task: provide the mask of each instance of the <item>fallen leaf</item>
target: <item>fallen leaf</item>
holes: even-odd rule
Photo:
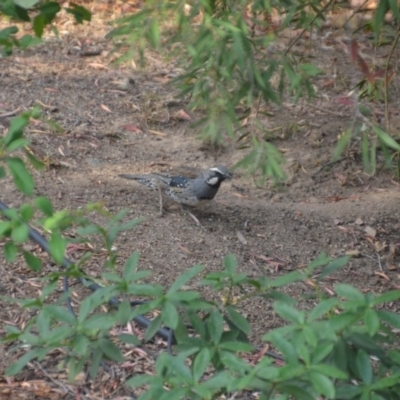
[[[376,235],[376,230],[373,228],[369,226],[367,226],[364,231],[365,231],[367,235],[374,238]]]
[[[138,133],[143,133],[142,130],[134,125],[126,124],[128,125],[121,125],[120,128],[131,132]]]
[[[182,109],[180,110],[174,114],[173,115],[172,117],[178,120],[186,121],[190,121],[193,119]]]
[[[376,270],[375,275],[376,275],[381,277],[388,281],[390,281],[389,277],[385,274],[381,272],[377,272]]]
[[[87,65],[95,69],[108,69],[106,65],[99,63],[88,63]]]
[[[361,254],[359,250],[357,249],[353,249],[355,250],[349,250],[345,252],[346,257],[347,256],[354,257],[360,257]]]
[[[108,107],[102,104],[101,103],[101,108],[106,111],[110,113],[112,112]]]
[[[153,130],[148,130],[148,132],[157,136],[165,137],[168,135],[166,134],[165,133]]]
[[[357,218],[355,221],[355,225],[356,224],[360,226],[364,224],[363,220],[361,218]]]
[[[307,279],[303,282],[313,288],[317,288],[315,287],[317,286],[315,282],[309,279]]]
[[[237,236],[240,242],[243,244],[247,245],[247,241],[243,235],[240,231],[237,231]]]
[[[191,254],[192,254],[190,250],[184,246],[180,244],[178,244],[179,249],[183,252],[190,255]]]
[[[379,241],[375,241],[377,242],[374,242],[374,246],[376,251],[379,252],[383,251],[387,246],[386,242],[383,242],[383,243]]]
[[[389,265],[388,268],[391,272],[392,271],[397,270],[397,266],[393,265]]]

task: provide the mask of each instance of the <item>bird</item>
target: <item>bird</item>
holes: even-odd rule
[[[119,177],[126,179],[134,180],[153,190],[158,190],[159,194],[160,210],[162,216],[162,196],[163,194],[180,204],[182,209],[188,211],[191,216],[199,224],[198,219],[184,206],[196,207],[204,204],[212,200],[217,194],[222,182],[232,177],[226,166],[218,165],[201,172],[198,176],[192,177],[181,175],[149,174],[139,175],[141,174],[120,174]]]

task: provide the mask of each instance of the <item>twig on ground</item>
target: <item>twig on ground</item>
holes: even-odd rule
[[[12,111],[7,112],[2,114],[0,114],[0,118],[8,117],[13,116],[20,112],[21,111],[21,107],[18,107],[18,108]]]

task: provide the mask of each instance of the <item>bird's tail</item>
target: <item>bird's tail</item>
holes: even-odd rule
[[[130,174],[119,174],[118,176],[125,179],[135,180],[139,181],[144,179],[144,177],[140,175]]]

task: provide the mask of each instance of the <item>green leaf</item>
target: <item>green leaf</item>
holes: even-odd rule
[[[7,151],[10,153],[15,151],[19,149],[24,147],[30,143],[29,140],[23,138],[19,138],[14,140],[7,146]]]
[[[318,393],[332,400],[335,396],[335,390],[334,386],[332,382],[329,378],[322,374],[314,371],[313,371],[311,372],[310,373],[310,379],[313,387],[317,392]]]
[[[76,318],[73,313],[69,312],[66,312],[66,310],[65,306],[61,306],[52,304],[44,306],[44,309],[47,313],[55,319],[61,322],[64,322],[72,325],[76,323]]]
[[[64,339],[65,339],[73,334],[73,328],[64,326],[58,326],[50,331],[48,335],[47,340],[48,344],[51,345],[62,346],[63,344]]]
[[[251,332],[251,327],[249,323],[246,318],[236,311],[232,306],[228,306],[227,308],[226,306],[226,311],[228,312],[230,320],[237,328],[246,334],[250,334]]]
[[[180,379],[183,379],[183,382],[192,382],[192,375],[190,370],[186,364],[181,352],[181,354],[177,356],[168,356],[167,361],[168,359],[168,368],[180,377]],[[171,399],[174,398],[173,396]]]
[[[218,344],[220,341],[223,331],[223,327],[224,323],[223,318],[220,312],[216,309],[210,313],[208,318],[206,324],[207,329],[212,341],[214,344]],[[198,331],[200,334],[202,333]]]
[[[373,371],[371,361],[368,355],[364,350],[360,349],[359,349],[357,353],[356,359],[356,363],[359,374],[360,377],[365,384],[369,385],[372,383],[373,375]]]
[[[69,13],[73,15],[75,19],[78,23],[83,23],[83,21],[91,21],[91,13],[87,9],[80,5],[70,2],[72,3],[69,3],[70,7],[66,7],[65,10]]]
[[[32,206],[28,204],[23,204],[20,208],[20,212],[21,216],[24,221],[25,222],[29,222],[32,217],[34,213],[34,210]]]
[[[9,221],[0,221],[0,237],[4,237],[9,236],[12,231],[12,223]]]
[[[371,390],[377,391],[380,390],[388,388],[394,386],[398,386],[398,385],[400,381],[400,374],[398,373],[394,373],[390,376],[389,376],[379,379],[378,381],[374,383],[370,386]]]
[[[141,342],[137,336],[130,334],[122,334],[118,335],[119,340],[120,340],[125,343],[135,346],[139,346]]]
[[[327,358],[333,351],[334,353],[334,345],[333,343],[325,342],[321,342],[323,343],[319,343],[313,350],[312,359],[313,364],[318,363]]]
[[[370,335],[370,336],[374,336],[378,331],[380,327],[380,323],[378,315],[376,311],[370,308],[368,308],[365,313],[364,316],[364,321]]]
[[[236,355],[231,352],[221,351],[220,353],[220,357],[222,362],[229,370],[236,371],[243,375],[248,372],[251,368],[249,364],[247,362],[237,355]]]
[[[52,280],[54,281],[51,281],[46,285],[42,288],[40,299],[44,299],[57,290],[57,280]]]
[[[232,341],[228,342],[224,341],[217,346],[221,349],[228,350],[234,352],[250,352],[254,351],[254,346],[250,344],[237,341]]]
[[[11,26],[0,30],[0,41],[7,42],[10,38],[11,37],[17,33],[18,33],[18,28],[15,26]],[[4,12],[4,7],[2,11]],[[8,134],[10,131],[9,129]],[[11,122],[12,124],[12,121]]]
[[[334,308],[337,306],[338,302],[339,302],[337,298],[329,298],[331,299],[326,299],[319,302],[317,306],[313,309],[312,309],[307,318],[308,321],[313,321],[323,316],[329,312]]]
[[[203,269],[203,265],[197,265],[187,270],[177,278],[171,286],[167,293],[167,295],[174,292],[178,290],[190,280],[200,273]]]
[[[152,320],[149,326],[146,331],[145,337],[145,341],[148,341],[153,338],[153,337],[160,328],[162,324],[162,319],[161,315],[158,315],[157,317]]]
[[[100,365],[102,361],[102,352],[98,350],[92,354],[90,366],[89,371],[89,375],[92,380],[94,380],[96,376],[99,369]]]
[[[68,360],[70,361],[67,363],[68,376],[68,380],[73,383],[78,374],[80,374],[83,370],[85,362],[85,358],[77,359],[72,357]]]
[[[375,11],[374,20],[373,19],[374,24],[375,38],[378,39],[382,26],[383,21],[386,14],[389,8],[389,5],[387,0],[380,0],[377,7]]]
[[[32,271],[38,272],[42,270],[42,263],[40,259],[31,253],[27,251],[23,250],[23,254],[25,261]]]
[[[211,353],[209,349],[205,347],[201,349],[201,350],[196,356],[194,360],[192,368],[193,374],[193,378],[195,382],[199,382],[207,369],[210,363],[211,359]]]
[[[19,358],[16,362],[12,364],[6,369],[5,374],[8,376],[16,375],[18,373],[32,360],[37,357],[38,351],[40,350],[36,349],[33,349]]]
[[[116,322],[115,317],[111,314],[101,314],[97,313],[92,315],[86,319],[83,323],[85,329],[89,330],[94,332],[105,331],[109,329],[116,324]]]
[[[42,310],[41,310],[38,315],[36,321],[36,323],[38,330],[39,335],[41,340],[47,340],[48,337],[50,332],[50,319],[47,313]]]
[[[149,24],[150,24],[149,29],[149,36],[150,42],[154,48],[158,48],[159,47],[161,42],[160,39],[160,32],[158,22],[156,19],[152,19]]]
[[[19,6],[26,9],[29,9],[36,5],[41,0],[13,0],[14,3]]]
[[[125,300],[127,301],[121,301],[118,306],[118,310],[116,314],[116,319],[120,324],[125,325],[130,322],[132,314],[133,311],[129,301]]]
[[[81,322],[85,321],[89,314],[92,310],[91,299],[90,297],[86,297],[84,301],[81,304],[79,310],[78,317],[78,321]]]
[[[40,170],[44,168],[45,164],[36,158],[30,151],[25,148],[24,151],[24,152],[32,166],[37,169]]]
[[[179,316],[178,312],[176,308],[171,302],[167,301],[164,306],[162,310],[162,319],[167,326],[172,329],[174,329],[177,327],[179,320]]]
[[[57,14],[61,11],[61,7],[60,6],[57,2],[53,1],[47,1],[49,2],[41,3],[41,4],[39,8],[40,10],[40,15],[44,16],[45,21],[45,25],[50,24]]]
[[[378,310],[377,313],[380,318],[384,321],[389,324],[393,327],[397,329],[400,329],[400,315],[397,313],[392,312],[384,310]]]
[[[90,343],[89,339],[85,336],[82,334],[77,334],[73,339],[72,343],[71,341],[71,346],[76,354],[83,356],[87,354]]]
[[[306,326],[303,326],[303,334],[306,341],[312,348],[315,348],[317,346],[318,342],[318,337],[316,332],[314,328],[308,325],[304,325]]]
[[[123,362],[124,358],[118,346],[117,346],[111,341],[107,339],[100,339],[98,343],[98,345],[101,350],[105,356],[109,359],[113,361],[119,362]]]
[[[339,159],[342,154],[344,150],[349,144],[351,140],[352,136],[352,134],[351,130],[346,130],[340,138],[336,147],[334,151],[332,159],[335,161]]]
[[[11,236],[14,242],[18,244],[22,244],[23,243],[28,239],[29,235],[29,230],[28,226],[24,223],[21,223],[13,229],[12,232]]]
[[[348,378],[347,374],[343,371],[339,369],[334,366],[325,364],[317,364],[312,366],[312,369],[326,376],[333,377],[331,378],[339,379],[343,380]]]
[[[292,283],[297,282],[303,280],[303,275],[298,271],[292,271],[279,277],[273,280],[269,280],[267,287],[276,287],[274,288],[286,286]]]
[[[331,262],[324,268],[319,277],[319,279],[323,279],[327,276],[331,274],[344,266],[348,263],[349,257],[341,257]]]
[[[27,49],[28,48],[39,44],[43,42],[42,41],[41,39],[28,34],[24,34],[19,40],[19,47],[23,50]]]
[[[44,15],[43,14],[39,14],[33,19],[33,23],[32,25],[34,32],[37,37],[41,38],[43,34],[45,25],[46,25],[46,19]]]
[[[39,210],[45,215],[49,217],[53,215],[53,208],[52,204],[48,198],[41,196],[42,197],[38,197],[35,199],[35,203]]]
[[[296,356],[296,352],[294,346],[279,333],[275,330],[263,336],[264,341],[265,340],[271,340],[274,345],[280,350],[289,361],[295,358]]]
[[[53,232],[49,241],[50,253],[56,262],[60,264],[63,263],[64,259],[66,244],[66,240],[63,238],[59,232]]]
[[[139,261],[139,254],[136,250],[126,262],[124,268],[123,276],[126,281],[132,281]]]
[[[377,296],[373,299],[371,304],[374,306],[377,305],[384,303],[396,301],[396,300],[400,299],[400,290],[392,290],[394,291],[389,291]]]
[[[274,310],[284,319],[290,322],[297,324],[303,324],[305,320],[304,312],[302,312],[284,302],[278,302],[280,301],[274,303]]]
[[[347,284],[336,284],[335,286],[335,290],[338,295],[343,297],[349,300],[360,302],[366,301],[365,300],[365,298],[363,294],[358,290],[352,286]]]
[[[30,175],[21,159],[12,157],[9,157],[5,160],[9,168],[14,180],[15,184],[20,191],[25,194],[30,195],[33,193],[34,186],[34,182],[32,176]]]
[[[229,254],[224,257],[224,267],[228,273],[232,274],[236,271],[237,267],[237,260],[234,254]]]
[[[10,145],[15,141],[22,138],[23,133],[23,129],[28,125],[29,121],[29,119],[25,116],[19,116],[12,119],[7,134],[4,138],[4,144],[7,150],[9,145]],[[15,33],[19,30],[15,30],[17,31],[12,33]],[[2,32],[4,31],[0,31],[0,33]]]
[[[125,384],[129,387],[137,388],[142,386],[144,385],[151,384],[153,380],[155,380],[154,376],[150,375],[150,376],[145,374],[141,374],[128,379]]]
[[[4,246],[4,252],[5,258],[7,262],[14,262],[17,256],[17,248],[13,242],[7,242]]]

